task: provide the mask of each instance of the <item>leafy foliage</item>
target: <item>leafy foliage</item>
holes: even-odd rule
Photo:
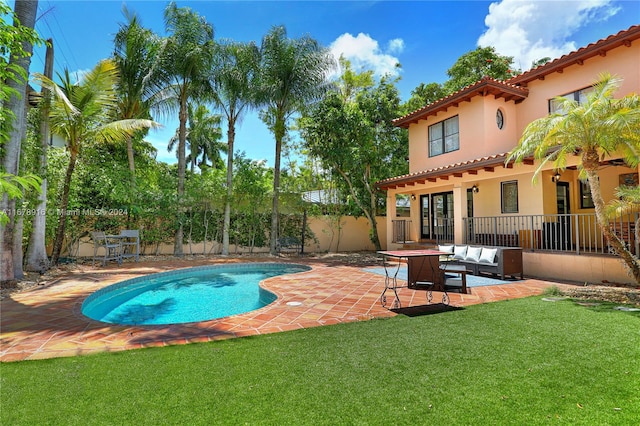
[[[519,74],[519,71],[513,69],[513,57],[498,55],[493,47],[478,47],[476,50],[468,52],[461,56],[452,67],[447,70],[447,74],[451,78],[443,85],[447,93],[452,93],[476,82],[487,76],[499,80],[505,80]]]
[[[303,138],[310,155],[319,159],[324,168],[331,171],[340,183],[342,191],[357,208],[359,213],[366,216],[371,225],[371,239],[379,250],[380,246],[375,218],[380,208],[384,206],[383,194],[375,189],[375,182],[389,176],[406,173],[407,144],[402,142],[402,130],[391,126],[391,119],[397,115],[399,107],[399,94],[393,82],[384,78],[377,84],[366,78],[356,80],[349,77],[351,70],[347,65],[345,75],[349,78],[342,78],[337,89],[329,92],[323,100],[312,106],[300,121],[300,125]]]

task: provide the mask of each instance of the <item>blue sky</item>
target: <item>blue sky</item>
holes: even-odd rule
[[[215,27],[215,39],[228,38],[240,41],[259,41],[273,25],[285,25],[289,36],[296,37],[308,34],[333,51],[335,55],[344,54],[355,66],[373,70],[377,73],[396,72],[401,79],[398,85],[403,100],[409,99],[411,90],[421,83],[442,82],[447,80],[446,70],[463,54],[480,46],[493,45],[500,54],[514,56],[518,69],[527,70],[533,60],[548,56],[554,58],[640,23],[640,1],[589,0],[551,1],[502,0],[497,2],[481,1],[288,1],[177,1],[178,6],[191,7]],[[143,24],[164,36],[163,11],[168,1],[68,1],[40,0],[36,27],[42,38],[54,38],[56,70],[84,71],[93,68],[98,61],[111,55],[114,34],[125,20],[122,11],[123,5],[140,16]],[[274,148],[273,137],[254,113],[246,117],[237,132],[236,147],[254,159],[266,159],[269,165],[273,166]],[[157,119],[165,128],[159,131],[152,131],[147,138],[158,150],[158,160],[175,163],[175,153],[167,153],[166,146],[177,125],[177,120]],[[43,72],[44,48],[37,48],[31,66],[31,72]],[[396,62],[402,65],[399,71],[393,66]]]

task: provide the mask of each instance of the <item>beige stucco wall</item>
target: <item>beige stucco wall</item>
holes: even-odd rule
[[[308,238],[305,242],[305,252],[311,253],[316,252],[335,252],[372,251],[376,248],[369,238],[369,222],[364,218],[344,217],[340,218],[339,225],[337,219],[325,216],[323,217],[312,217],[308,219],[308,225],[316,236],[317,242]],[[89,239],[83,239],[80,244],[76,255],[82,257],[93,257],[93,242]],[[378,216],[377,223],[379,236],[382,247],[386,247],[386,219]],[[201,254],[205,253],[204,243],[195,243],[190,246],[185,243],[183,250],[185,254]],[[206,254],[219,254],[222,246],[217,242],[206,242]],[[159,247],[158,254],[169,255],[173,253],[173,244],[164,244]],[[230,249],[231,254],[250,252],[248,247],[237,247],[231,244]],[[253,248],[253,253],[268,253],[269,249],[265,247]],[[155,247],[146,249],[146,254],[155,254]]]
[[[615,257],[592,255],[572,255],[554,254],[538,252],[523,252],[523,258],[524,272],[525,276],[539,278],[592,284],[605,282],[616,283],[634,283],[633,279],[627,274],[620,260]]]
[[[326,217],[314,218],[308,224],[319,242],[309,242],[304,249],[313,252],[336,252],[370,251],[375,250],[375,245],[369,240],[369,221],[364,217],[357,218],[344,216],[340,220],[338,225],[336,218]],[[386,218],[382,217],[378,217],[376,222],[381,246],[385,248],[387,235],[386,228]]]

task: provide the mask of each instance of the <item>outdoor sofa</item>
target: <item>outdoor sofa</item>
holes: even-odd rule
[[[498,275],[504,280],[506,276],[518,277],[523,280],[523,271],[522,248],[518,247],[487,246],[467,245],[439,245],[438,250],[449,254],[441,260],[465,266],[468,272],[474,275],[479,275],[482,273],[489,273]]]

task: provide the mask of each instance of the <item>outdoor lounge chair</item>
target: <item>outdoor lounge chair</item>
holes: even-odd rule
[[[122,248],[119,238],[115,239],[106,235],[101,231],[90,232],[94,243],[94,251],[92,265],[94,265],[97,258],[101,259],[104,267],[107,261],[114,260],[120,264],[122,261]],[[98,252],[100,248],[104,249],[104,254],[98,258]]]

